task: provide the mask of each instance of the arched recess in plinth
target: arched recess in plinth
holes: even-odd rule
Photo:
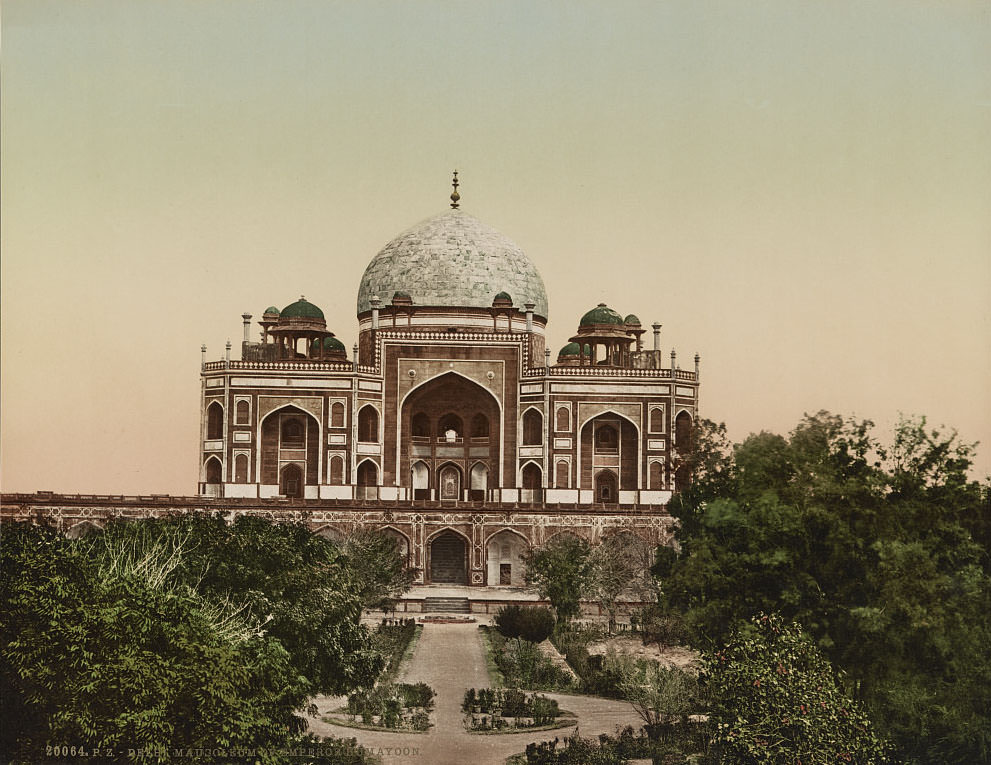
[[[376,530],[382,535],[395,541],[398,552],[403,561],[405,567],[409,567],[411,563],[410,555],[411,551],[411,546],[409,538],[402,532],[391,526],[385,526]]]
[[[431,535],[426,543],[428,583],[464,585],[468,584],[468,553],[470,549],[470,540],[462,534],[450,528],[445,528]]]
[[[315,535],[336,543],[340,543],[344,541],[347,535],[334,526],[329,525],[325,525],[320,527],[313,532]]]
[[[505,528],[489,536],[485,543],[487,581],[488,586],[504,586],[523,587],[525,582],[525,561],[531,545],[526,537],[513,529]]]
[[[70,539],[79,539],[90,534],[103,532],[103,527],[94,521],[84,520],[76,523],[66,530],[65,536]]]

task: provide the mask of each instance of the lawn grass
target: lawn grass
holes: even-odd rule
[[[504,677],[496,662],[495,655],[496,649],[491,638],[490,627],[480,625],[479,628],[485,649],[486,665],[491,687],[501,688],[506,687]]]

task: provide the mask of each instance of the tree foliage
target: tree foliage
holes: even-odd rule
[[[360,620],[363,585],[350,570],[340,550],[301,526],[242,516],[230,524],[218,516],[196,515],[109,524],[104,533],[72,541],[50,529],[25,525],[4,525],[0,560],[0,751],[32,761],[52,742],[71,742],[108,751],[146,750],[148,761],[170,761],[175,750],[204,749],[206,758],[231,748],[258,748],[259,761],[279,761],[278,750],[302,740],[305,722],[300,715],[313,693],[342,693],[373,683],[383,663]],[[349,759],[365,755],[347,746]]]
[[[989,487],[967,478],[973,447],[959,442],[955,434],[929,428],[923,418],[901,422],[890,445],[878,443],[871,422],[848,420],[822,412],[805,418],[787,437],[761,432],[729,450],[721,427],[702,422],[695,436],[698,452],[692,463],[695,482],[671,502],[670,509],[680,522],[680,553],[675,559],[659,558],[654,572],[661,575],[662,606],[683,614],[697,644],[710,647],[721,644],[755,613],[777,611],[800,623],[831,662],[846,673],[849,688],[906,760],[920,762],[984,762],[991,758],[991,630],[991,589]]]
[[[554,609],[559,622],[568,620],[580,614],[580,601],[588,593],[594,577],[594,564],[589,543],[575,536],[563,534],[553,537],[545,546],[530,550],[526,563],[526,584],[536,587],[541,597],[548,599]]]
[[[376,530],[362,528],[355,531],[342,543],[341,548],[350,576],[358,585],[358,595],[365,609],[391,610],[395,601],[412,586],[415,571],[408,567],[400,552],[397,540]]]
[[[549,609],[538,606],[523,606],[511,604],[500,608],[495,617],[495,625],[500,634],[509,639],[515,638],[537,643],[544,641],[552,634],[555,624],[554,616]]]
[[[752,628],[735,633],[726,647],[706,657],[705,674],[713,702],[710,719],[715,738],[714,757],[726,765],[760,763],[822,765],[837,763],[856,763],[871,765],[887,761],[885,750],[866,715],[841,689],[828,662],[796,624],[785,624],[778,615],[761,615],[752,619]]]
[[[90,556],[84,546],[48,529],[22,525],[5,525],[0,558],[0,701],[4,723],[0,728],[0,748],[8,755],[34,761],[51,742],[77,742],[91,748],[121,752],[140,747],[156,753],[150,761],[169,761],[173,747],[208,747],[210,752],[230,747],[279,747],[301,732],[304,724],[294,713],[305,705],[310,686],[293,672],[289,655],[279,642],[265,636],[256,623],[169,579],[170,555],[161,556],[164,546],[145,556],[139,554],[110,566]]]

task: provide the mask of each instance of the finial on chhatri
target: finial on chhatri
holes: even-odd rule
[[[451,204],[452,209],[459,209],[459,204],[460,196],[457,190],[459,185],[458,176],[458,170],[453,170],[453,179],[452,183],[453,187],[453,191],[450,197],[452,201]]]

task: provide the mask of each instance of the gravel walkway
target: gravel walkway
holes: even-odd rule
[[[367,731],[328,724],[319,719],[309,719],[310,729],[316,734],[355,738],[362,744],[381,756],[384,765],[501,765],[509,755],[523,751],[528,743],[569,736],[575,728],[493,735],[468,734],[463,728],[461,707],[464,691],[470,687],[486,687],[490,685],[486,668],[484,649],[476,624],[427,625],[424,628],[413,657],[402,678],[404,682],[427,682],[436,692],[435,709],[431,715],[433,727],[425,733]],[[628,703],[587,697],[558,694],[545,694],[558,700],[561,707],[576,714],[581,736],[590,736],[614,732],[617,726],[632,725],[639,728],[639,719]],[[320,697],[315,700],[322,717],[345,702],[339,698]]]

